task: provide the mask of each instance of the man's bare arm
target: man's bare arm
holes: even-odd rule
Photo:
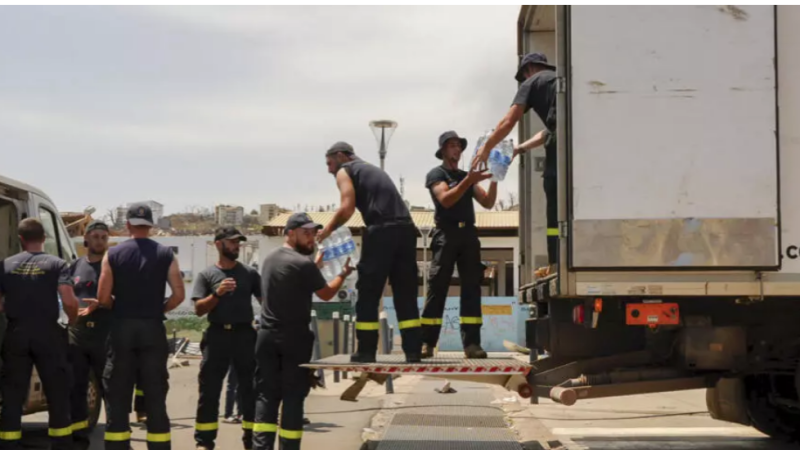
[[[98,284],[98,301],[100,306],[104,308],[111,309],[113,305],[113,300],[112,296],[113,288],[113,272],[108,259],[108,255],[107,252],[102,261],[100,278]]]
[[[67,314],[70,324],[73,324],[76,320],[78,315],[79,303],[78,299],[75,297],[73,287],[67,284],[59,284],[58,290],[61,297],[63,311]]]
[[[486,179],[491,178],[492,174],[487,172],[480,172],[470,171],[464,179],[454,188],[449,188],[445,182],[439,182],[432,187],[434,195],[438,201],[444,208],[449,209],[457,203],[470,188],[477,185],[477,183]]]
[[[172,292],[172,293],[165,305],[164,312],[168,312],[176,308],[184,301],[185,295],[185,287],[181,275],[177,259],[174,258],[169,268],[168,279],[168,283]]]
[[[345,265],[345,269],[330,282],[329,282],[327,286],[315,292],[316,296],[325,301],[327,301],[331,299],[338,293],[347,277],[351,274],[353,269],[350,265],[348,259]]]
[[[514,157],[519,154],[524,154],[529,150],[543,145],[549,133],[546,128],[537,133],[530,139],[519,145],[515,147],[514,152]]]
[[[214,292],[212,294],[204,298],[195,301],[195,312],[198,317],[201,317],[211,312],[217,305],[219,301],[219,297]]]
[[[340,169],[337,173],[336,178],[341,198],[341,203],[333,218],[325,228],[320,232],[319,241],[321,241],[328,237],[334,230],[348,222],[354,213],[356,208],[356,202],[354,186],[350,177],[344,169]]]
[[[496,127],[494,132],[490,135],[473,161],[472,169],[477,170],[481,164],[488,160],[489,152],[500,142],[505,139],[524,115],[524,105],[514,104]]]
[[[491,182],[488,193],[479,185],[477,183],[474,187],[474,195],[476,200],[480,205],[486,209],[490,209],[494,207],[496,201],[497,193],[497,182]]]

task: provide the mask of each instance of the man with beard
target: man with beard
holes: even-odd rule
[[[417,231],[406,204],[388,174],[379,168],[360,159],[354,153],[353,147],[345,142],[336,142],[326,153],[326,162],[329,173],[335,176],[341,199],[341,205],[330,222],[319,234],[317,239],[321,242],[335,230],[346,223],[358,208],[367,227],[362,238],[362,254],[359,262],[357,287],[359,298],[356,304],[356,334],[358,349],[351,357],[351,361],[364,363],[375,362],[378,345],[379,317],[379,305],[388,278],[391,285],[403,349],[407,362],[412,363],[421,361],[421,326],[417,301],[418,279],[417,254]]]
[[[480,331],[482,323],[481,296],[480,283],[483,277],[484,266],[481,262],[481,248],[475,225],[474,199],[483,207],[489,209],[493,207],[497,197],[497,182],[491,182],[488,193],[477,183],[492,177],[491,173],[475,171],[466,172],[457,168],[462,154],[467,145],[467,140],[458,136],[453,130],[440,135],[436,157],[443,160],[443,164],[431,170],[427,175],[426,186],[430,191],[435,207],[435,224],[431,244],[432,258],[429,275],[429,288],[421,320],[423,337],[423,358],[432,357],[440,333],[446,298],[454,268],[457,264],[461,285],[460,324],[463,348],[467,358],[486,358],[487,354],[481,347]]]
[[[304,401],[310,390],[310,370],[299,366],[310,362],[315,335],[309,329],[313,294],[325,301],[332,299],[352,271],[348,261],[341,273],[328,284],[322,275],[318,266],[310,257],[315,251],[315,236],[321,225],[314,223],[306,213],[295,213],[286,224],[284,245],[270,254],[262,264],[262,291],[264,298],[256,347],[256,417],[254,442],[256,450],[274,450],[276,434],[280,436],[280,450],[299,450],[302,436]],[[278,432],[278,417],[281,404],[280,427]]]
[[[198,316],[208,315],[209,324],[201,344],[203,356],[199,374],[199,394],[195,430],[195,439],[198,450],[214,450],[219,425],[218,420],[220,396],[224,379],[232,364],[238,379],[239,396],[242,402],[240,406],[243,414],[243,443],[245,449],[252,449],[255,400],[253,396],[253,377],[255,366],[254,360],[256,333],[252,325],[253,312],[252,301],[253,296],[261,301],[261,281],[258,273],[250,267],[238,262],[240,243],[247,239],[234,227],[223,227],[215,231],[215,244],[219,254],[219,262],[199,273],[195,282],[192,299],[195,303],[195,311]]]
[[[111,320],[111,310],[103,308],[98,308],[97,293],[101,270],[102,260],[108,248],[109,230],[107,225],[100,221],[94,221],[86,227],[83,244],[87,251],[87,255],[76,260],[70,268],[70,276],[73,281],[73,290],[80,303],[77,322],[69,327],[69,352],[73,373],[73,385],[71,393],[71,415],[74,445],[76,449],[88,449],[90,444],[87,397],[90,373],[94,373],[97,381],[101,383],[106,360],[107,344]],[[98,394],[105,399],[101,388]]]

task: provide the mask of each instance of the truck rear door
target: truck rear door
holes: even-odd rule
[[[569,235],[570,239],[569,265],[575,270],[668,269],[777,269],[780,264],[780,222],[778,164],[775,6],[618,6],[578,6],[566,8],[567,72],[567,117],[567,154]]]

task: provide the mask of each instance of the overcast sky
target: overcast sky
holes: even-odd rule
[[[91,204],[98,208],[96,218],[115,205],[151,198],[164,204],[167,213],[181,212],[194,205],[239,204],[251,209],[262,203],[313,205],[339,203],[335,183],[325,169],[324,152],[337,139],[350,142],[362,158],[378,164],[377,143],[367,124],[372,119],[393,119],[400,124],[389,145],[386,167],[396,184],[404,176],[406,197],[415,205],[432,205],[423,178],[439,161],[434,156],[439,133],[452,128],[469,139],[469,156],[480,133],[494,126],[508,108],[515,92],[517,6],[481,7],[2,7],[0,14],[0,174],[43,188],[63,211],[78,211]],[[499,188],[503,198],[517,190],[517,163]]]

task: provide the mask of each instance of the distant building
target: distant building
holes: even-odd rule
[[[244,209],[242,206],[220,205],[215,206],[215,222],[221,226],[241,226],[244,221]]]
[[[126,205],[118,207],[116,211],[116,215],[115,226],[120,228],[125,226],[127,219],[127,212],[130,205],[134,203],[143,203],[149,206],[152,211],[154,224],[158,224],[159,220],[164,216],[164,205],[152,200],[147,201],[126,203]]]
[[[259,222],[263,225],[268,223],[276,217],[283,213],[288,212],[288,210],[282,208],[275,204],[261,204],[260,207]]]

